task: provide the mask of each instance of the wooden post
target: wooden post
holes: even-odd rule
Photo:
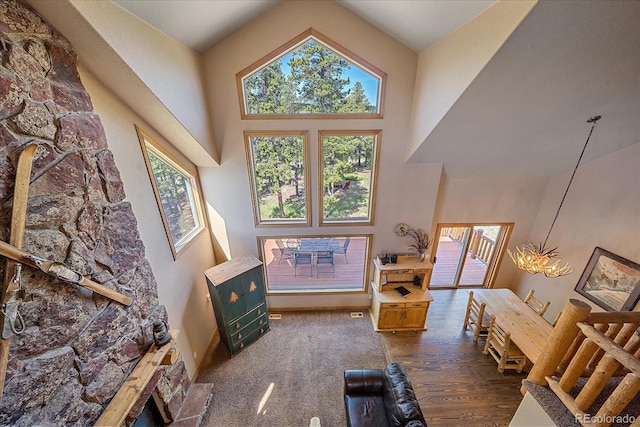
[[[579,328],[576,323],[581,322],[587,319],[591,310],[589,305],[579,300],[574,299],[570,299],[565,306],[559,319],[547,341],[545,346],[540,356],[527,377],[528,380],[542,386],[547,386],[546,376],[552,376],[578,332]],[[523,395],[527,392],[524,386],[520,389]]]
[[[471,232],[473,232],[472,240],[471,241],[470,256],[473,260],[477,257],[478,250],[482,237],[484,230],[480,229],[476,230],[475,229]]]

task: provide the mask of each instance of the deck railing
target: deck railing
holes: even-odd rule
[[[473,229],[472,232],[471,241],[468,249],[469,255],[472,259],[477,259],[487,266],[493,254],[495,247],[495,241],[484,235],[484,230],[480,229]],[[466,227],[453,227],[451,228],[443,228],[441,233],[446,235],[461,246],[464,246],[465,233]]]
[[[566,305],[540,357],[526,379],[538,385],[549,387],[582,425],[609,425],[608,420],[613,420],[640,391],[640,337],[637,332],[640,322],[640,312],[620,312],[590,313],[591,307],[583,302],[571,299]],[[587,417],[586,412],[613,377],[619,377],[615,389],[607,398],[595,417]],[[589,378],[575,398],[569,392],[581,377]],[[591,419],[606,421],[592,424]],[[631,414],[635,420],[640,420],[637,414]],[[527,390],[523,386],[522,393]],[[632,425],[640,425],[640,421]]]

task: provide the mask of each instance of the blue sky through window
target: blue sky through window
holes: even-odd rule
[[[347,59],[341,56],[343,58],[348,61],[351,66],[345,73],[345,76],[350,79],[350,86],[347,88],[351,89],[356,82],[360,82],[370,103],[373,105],[377,105],[379,80],[357,66]],[[292,74],[288,63],[292,56],[291,51],[282,56],[274,62],[280,62],[283,73],[288,77]]]

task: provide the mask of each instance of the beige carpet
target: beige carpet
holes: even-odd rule
[[[381,336],[374,331],[367,311],[362,318],[352,318],[350,312],[338,311],[322,312],[283,312],[281,320],[270,320],[271,330],[241,353],[231,359],[223,346],[218,346],[202,368],[196,382],[214,382],[212,402],[200,425],[227,427],[267,426],[271,427],[308,426],[312,417],[318,417],[322,426],[346,426],[343,396],[343,373],[345,369],[372,368],[383,368],[387,364]]]

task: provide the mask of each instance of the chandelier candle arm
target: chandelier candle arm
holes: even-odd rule
[[[546,277],[553,278],[564,276],[573,272],[571,265],[567,262],[564,266],[560,266],[561,258],[561,254],[557,251],[557,247],[550,249],[546,248],[546,245],[574,178],[597,122],[602,117],[598,115],[587,120],[587,123],[592,123],[592,126],[574,169],[544,242],[537,245],[530,242],[516,247],[515,253],[507,249],[508,254],[516,266],[520,269],[530,274],[542,274]]]

